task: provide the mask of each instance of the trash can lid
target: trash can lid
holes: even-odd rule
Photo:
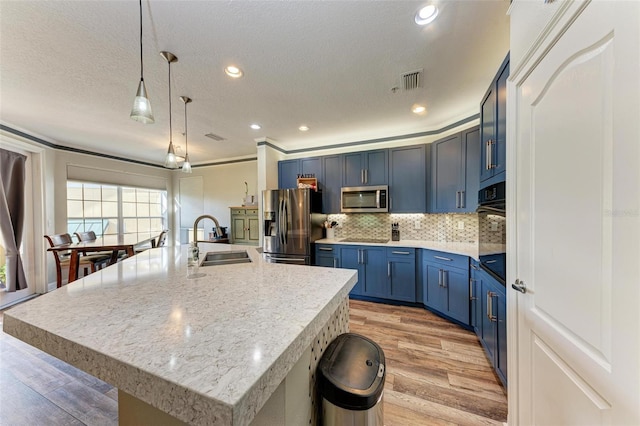
[[[319,363],[317,371],[318,383],[321,396],[339,407],[354,410],[366,410],[374,406],[379,399],[383,389],[385,378],[385,359],[383,350],[373,341],[361,335],[350,333],[346,333],[337,337],[327,348]]]

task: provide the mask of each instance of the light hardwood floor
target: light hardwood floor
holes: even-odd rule
[[[385,426],[454,425],[501,425],[506,420],[507,400],[503,389],[493,372],[475,335],[423,309],[393,306],[351,300],[350,307],[350,331],[370,337],[383,348],[387,362],[387,380],[385,385],[384,404]],[[0,331],[0,425],[117,425],[117,389]]]

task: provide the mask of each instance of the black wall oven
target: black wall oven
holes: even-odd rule
[[[506,189],[505,182],[500,182],[484,188],[479,191],[477,212],[479,217],[479,256],[480,266],[491,275],[505,285],[506,281]]]

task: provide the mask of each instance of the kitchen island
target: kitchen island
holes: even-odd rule
[[[187,247],[166,247],[149,250],[7,311],[4,316],[4,331],[13,336],[117,387],[119,391],[119,419],[121,424],[193,424],[197,425],[308,424],[315,419],[313,373],[322,351],[334,337],[348,330],[348,293],[357,281],[357,273],[349,270],[265,263],[258,249],[220,244],[200,244],[201,259],[206,252],[246,250],[252,263],[200,267],[196,279],[187,267]]]

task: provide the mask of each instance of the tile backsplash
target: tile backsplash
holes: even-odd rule
[[[336,239],[347,238],[391,238],[391,223],[399,223],[401,240],[421,240],[445,242],[457,242],[474,243],[478,242],[479,230],[478,215],[474,213],[464,214],[388,214],[380,213],[362,214],[334,214],[328,215],[328,221],[339,222],[334,231]]]

